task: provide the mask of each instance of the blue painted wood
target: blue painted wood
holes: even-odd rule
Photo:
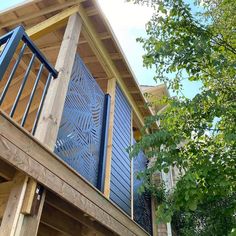
[[[56,144],[55,151],[58,155],[79,173],[95,186],[98,186],[102,188],[103,183],[98,180],[98,174],[102,179],[102,175],[99,171],[104,169],[104,163],[100,163],[99,156],[103,155],[100,148],[104,148],[106,141],[103,139],[104,143],[101,142],[102,138],[101,137],[107,132],[102,132],[103,127],[105,127],[104,122],[104,102],[105,96],[104,94],[78,55],[76,55],[65,103],[61,122]]]
[[[131,161],[128,153],[126,149],[131,145],[131,108],[129,104],[121,90],[117,84],[116,89],[115,103],[114,124],[112,153],[111,176],[111,183],[110,187],[111,191],[110,195],[110,199],[126,212],[126,213],[130,215],[131,211]]]
[[[108,138],[109,120],[110,110],[111,98],[109,94],[107,94],[105,95],[104,104],[104,111],[102,124],[101,143],[99,156],[99,160],[98,175],[97,187],[100,191],[104,192],[105,177],[106,167],[107,148]]]
[[[133,160],[133,194],[134,220],[142,227],[148,232],[152,235],[152,225],[151,204],[151,198],[149,194],[148,193],[144,193],[140,194],[138,190],[143,183],[143,182],[142,178],[141,180],[137,179],[137,174],[142,171],[144,171],[147,167],[147,161],[148,161],[145,155],[141,150],[140,153]]]

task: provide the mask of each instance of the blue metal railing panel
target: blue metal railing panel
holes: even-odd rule
[[[39,104],[34,122],[32,129],[32,134],[34,134],[37,126],[38,120],[40,116],[49,85],[52,77],[55,78],[57,77],[58,73],[53,66],[49,63],[44,55],[40,51],[28,36],[22,26],[19,26],[10,32],[0,37],[0,46],[2,50],[0,56],[0,83],[10,64],[15,53],[18,55],[8,78],[4,86],[4,88],[0,96],[0,106],[2,105],[12,82],[15,74],[17,70],[24,55],[25,49],[27,48],[31,51],[32,55],[31,59],[26,70],[22,79],[20,87],[17,93],[10,111],[9,115],[13,118],[19,103],[30,74],[36,60],[36,59],[41,63],[40,68],[33,82],[34,84],[28,102],[21,121],[21,126],[24,127],[33,100],[36,93],[37,87],[43,73],[42,72],[45,67],[46,76],[48,75],[46,82],[44,86],[42,96]],[[16,49],[21,46],[18,53]]]
[[[55,69],[48,61],[33,42],[28,36],[25,32],[24,27],[22,26],[18,26],[18,27],[1,37],[0,38],[0,46],[6,43],[6,44],[0,56],[0,82],[18,46],[21,40],[22,41],[23,41],[32,52],[32,53],[36,55],[37,59],[43,64],[45,65],[45,66],[55,79],[57,77],[58,73]]]
[[[0,59],[0,81],[1,81],[14,54],[18,45],[22,38],[24,34],[24,30],[23,27],[20,26],[18,27],[10,33],[4,36],[0,40],[1,45],[5,43],[7,43],[6,44],[1,54]]]
[[[50,63],[37,47],[33,42],[31,39],[30,41],[30,39],[26,33],[25,33],[22,38],[22,39],[36,56],[39,61],[45,66],[54,78],[56,78],[58,76],[58,72],[56,70]]]
[[[104,103],[105,95],[78,55],[76,55],[73,68],[65,103],[61,122],[56,143],[55,153],[65,161],[73,168],[95,186],[98,186],[98,180],[100,161],[100,149],[103,145],[101,139],[103,131]]]
[[[141,150],[138,155],[133,159],[133,206],[134,220],[142,227],[148,232],[152,235],[152,219],[151,202],[151,198],[150,194],[143,192],[145,193],[139,193],[139,189],[142,185],[143,184],[143,180],[137,178],[137,174],[143,171],[147,168],[147,164],[148,160],[145,155]]]

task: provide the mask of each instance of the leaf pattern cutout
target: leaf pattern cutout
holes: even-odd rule
[[[73,67],[72,73],[66,98],[61,122],[55,147],[55,153],[95,186],[97,183],[99,158],[99,154],[101,142],[101,138],[104,102],[105,95],[82,61],[78,54],[76,55]]]

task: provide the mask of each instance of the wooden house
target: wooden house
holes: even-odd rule
[[[144,153],[140,152],[137,158],[130,160],[127,149],[139,136],[146,116],[152,115],[152,111],[145,105],[146,101],[120,46],[100,8],[95,0],[29,0],[0,13],[0,173],[0,236],[69,235],[120,235],[125,236],[140,235],[157,235],[155,220],[154,203],[148,194],[139,194],[138,190],[143,181],[136,178],[136,173],[146,168],[147,160]],[[166,93],[164,88],[157,88],[160,93]]]

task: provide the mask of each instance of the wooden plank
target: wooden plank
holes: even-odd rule
[[[21,173],[16,173],[16,174],[13,180],[13,184],[7,204],[3,217],[1,224],[0,231],[0,236],[11,236],[15,235],[15,233],[17,226],[17,222],[19,218],[20,213],[26,188],[27,182],[28,177],[25,175]]]
[[[0,219],[2,219],[7,203],[13,183],[12,181],[10,181],[6,182],[0,183]]]
[[[56,11],[61,10],[65,8],[69,7],[75,4],[77,4],[83,1],[76,0],[72,0],[74,1],[67,1],[66,3],[62,4],[56,4],[52,6],[50,6],[40,10],[41,11],[34,12],[33,14],[29,14],[16,18],[18,19],[8,21],[3,23],[0,25],[0,29],[14,25],[16,25],[25,21],[33,19],[37,17],[39,17],[47,14],[52,13]],[[1,15],[4,13],[0,13]]]
[[[101,33],[98,33],[98,36],[100,40],[103,40],[111,38],[111,35],[109,33],[105,32]],[[82,44],[87,43],[87,40],[83,37],[81,37],[79,41],[79,44]]]
[[[86,14],[85,10],[81,7],[78,10],[84,24],[83,33],[84,36],[90,45],[95,54],[99,59],[101,64],[103,67],[109,78],[111,78],[115,77],[116,78],[118,83],[126,97],[133,109],[135,114],[137,117],[141,125],[144,126],[144,118],[141,113],[133,98],[129,92],[122,79],[120,74],[114,64],[110,58],[108,53],[105,48],[98,36],[89,18]]]
[[[15,174],[15,169],[11,166],[9,165],[5,162],[1,160],[0,161],[0,176],[6,179],[7,180],[12,180]]]
[[[36,186],[37,186],[37,182],[32,179],[29,179],[27,186],[25,195],[21,211],[24,214],[31,214],[31,209],[33,202],[35,194]]]
[[[21,229],[20,236],[27,236],[37,234],[40,220],[43,209],[45,199],[45,195],[46,195],[45,191],[44,191],[41,197],[41,199],[39,207],[37,214],[33,216],[29,216],[29,215],[24,216],[24,219],[22,223],[22,227]]]
[[[98,14],[98,9],[93,6],[91,7],[86,8],[86,14],[89,16],[93,16]]]
[[[70,184],[65,183],[62,179],[58,177],[58,174],[52,172],[40,163],[39,163],[6,139],[2,136],[0,136],[0,145],[2,153],[0,157],[6,160],[10,161],[19,168],[26,173],[29,173],[31,177],[36,179],[36,180],[61,196],[66,200],[78,207],[88,215],[107,226],[111,230],[116,232],[120,232],[124,235],[131,236],[135,235],[134,233],[130,232],[130,230],[121,224],[114,218],[102,210],[103,207],[108,207],[104,205],[99,207],[89,200],[83,195],[74,189],[78,189],[82,186],[78,186],[71,187]],[[3,148],[6,146],[10,148],[7,150]],[[78,178],[72,180],[78,182]],[[67,175],[68,179],[72,177]],[[18,155],[14,156],[15,152]],[[55,165],[52,161],[51,163]],[[62,168],[64,166],[59,166]]]
[[[66,235],[62,233],[57,231],[57,230],[54,229],[49,226],[42,223],[40,223],[38,232],[38,236],[64,236]]]
[[[54,194],[50,192],[47,192],[47,196],[46,200],[47,204],[48,204],[59,210],[65,214],[66,214],[74,219],[78,221],[89,228],[94,229],[98,232],[102,233],[104,235],[108,235],[112,236],[114,234],[105,227],[100,224],[92,218],[88,216],[78,209],[77,209],[70,204],[64,201],[60,198]]]
[[[52,150],[54,147],[56,140],[62,114],[65,100],[67,92],[68,86],[76,52],[80,34],[82,22],[78,14],[73,14],[69,19],[59,53],[55,68],[59,73],[57,79],[52,81],[49,88],[41,115],[36,132],[35,137],[44,143]]]
[[[110,196],[110,188],[111,170],[112,151],[113,132],[114,119],[115,101],[116,80],[117,79],[113,78],[109,80],[108,79],[107,92],[109,95],[110,93],[111,99],[110,111],[109,124],[108,139],[107,144],[107,148],[106,167],[105,177],[104,190],[104,194],[108,199]]]
[[[64,233],[68,235],[75,236],[81,231],[81,224],[77,221],[53,207],[45,203],[44,208],[44,210],[42,214],[41,221],[43,224],[47,225],[60,232]]]
[[[96,62],[94,63],[98,62],[98,58],[95,56],[89,56],[87,57],[83,57],[83,61],[85,64],[88,63],[92,63]],[[118,60],[122,59],[121,55],[118,53],[112,53],[110,56],[112,60]]]
[[[26,30],[26,32],[31,39],[34,40],[42,36],[42,35],[46,35],[46,34],[54,31],[59,28],[65,24],[68,17],[72,15],[78,11],[79,7],[80,6],[76,5],[59,13],[34,26],[29,29]]]
[[[78,15],[79,14],[75,14],[70,17],[66,29],[63,41],[62,42],[57,62],[55,67],[59,72],[58,78],[52,81],[50,85],[44,105],[35,135],[35,137],[50,148],[53,151],[58,131],[63,110],[63,105],[65,100],[67,89],[69,82],[75,55],[79,38],[81,27],[81,21]],[[32,28],[31,32],[31,36],[38,37],[38,33],[45,33],[44,29],[48,31],[50,27],[55,27],[58,21],[64,19],[77,10],[78,6],[76,6],[56,15],[48,20],[43,22],[43,24],[38,27]],[[30,218],[31,217],[25,218],[24,227],[24,235],[36,235],[39,223],[40,216],[40,212],[37,213],[38,217]],[[49,111],[49,120],[45,120],[41,117],[46,117]],[[34,192],[35,191],[35,187],[29,191]],[[51,116],[54,117],[53,122],[51,122]],[[32,205],[32,202],[27,203]],[[43,204],[42,200],[40,204]]]
[[[69,202],[114,232],[121,235],[148,235],[145,231],[107,199],[100,192],[54,154],[48,150],[10,119],[9,121],[4,114],[0,114],[0,157],[22,171],[26,173]]]

